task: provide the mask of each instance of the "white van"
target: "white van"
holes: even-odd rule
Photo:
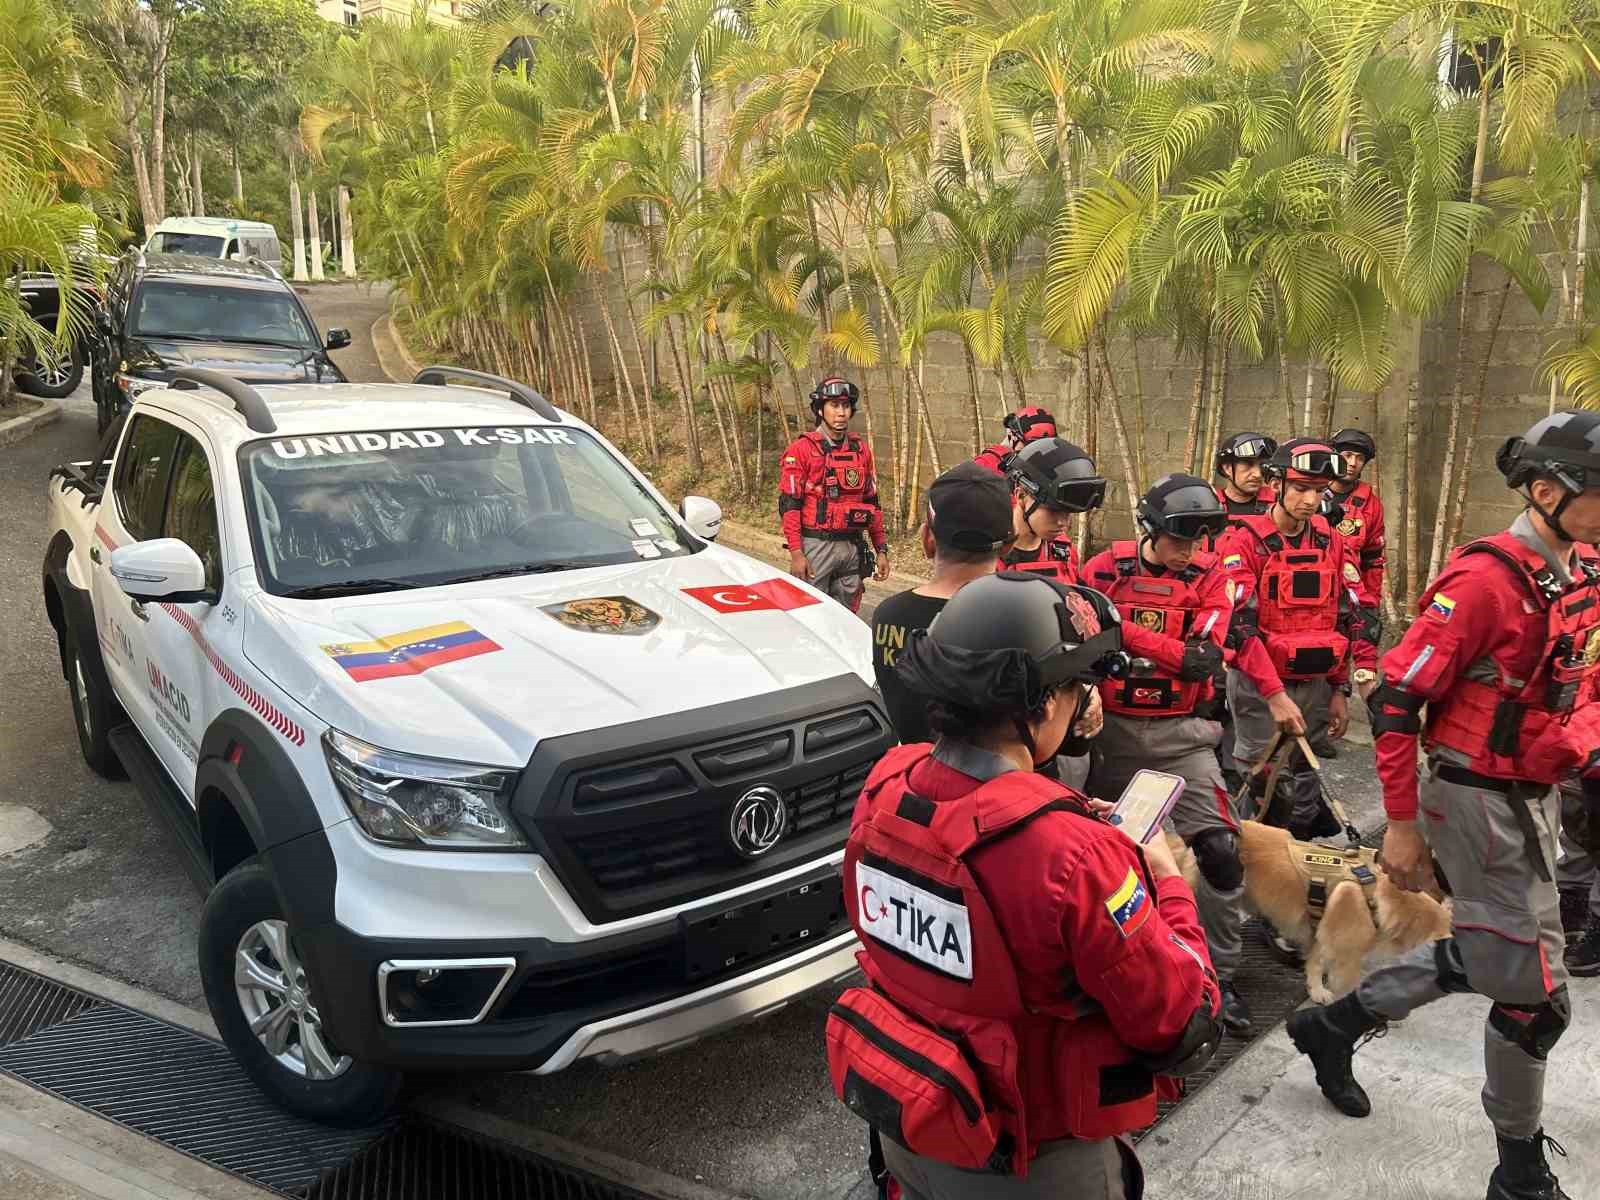
[[[260,222],[218,217],[173,217],[161,221],[151,233],[144,248],[146,252],[188,254],[221,259],[257,259],[281,271],[281,253],[278,236],[273,226]]]

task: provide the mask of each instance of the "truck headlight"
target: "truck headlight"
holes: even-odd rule
[[[114,376],[116,385],[130,401],[145,391],[166,386],[161,381],[147,380],[118,373]]]
[[[393,752],[330,729],[321,742],[335,783],[360,828],[375,841],[414,848],[477,849],[526,848],[527,842],[509,816],[509,803],[517,772]]]

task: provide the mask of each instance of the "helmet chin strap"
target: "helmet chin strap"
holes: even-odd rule
[[[1565,530],[1560,521],[1561,514],[1577,494],[1563,485],[1562,497],[1553,510],[1548,511],[1534,499],[1530,485],[1524,494],[1529,504],[1543,519],[1552,532],[1565,542],[1572,543],[1575,539]]]

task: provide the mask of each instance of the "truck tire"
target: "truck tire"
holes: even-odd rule
[[[109,779],[122,779],[126,771],[109,741],[109,732],[125,719],[115,699],[107,695],[83,661],[76,630],[69,627],[63,642],[63,668],[67,682],[81,751],[86,763],[96,774]]]
[[[398,1071],[357,1062],[342,1053],[322,1033],[312,988],[266,866],[252,858],[228,873],[211,892],[204,907],[199,934],[199,964],[210,1013],[235,1060],[266,1096],[288,1112],[325,1124],[354,1128],[378,1123],[393,1107],[403,1078]]]
[[[65,361],[53,367],[43,367],[36,362],[31,362],[19,368],[17,380],[22,390],[32,395],[46,398],[59,399],[67,397],[80,385],[84,372],[84,361],[82,351],[78,344],[73,344]]]

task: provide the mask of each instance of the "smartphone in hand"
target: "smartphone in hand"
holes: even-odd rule
[[[1107,817],[1108,821],[1119,828],[1138,844],[1146,844],[1156,835],[1175,804],[1185,785],[1183,777],[1147,769],[1137,771]]]

